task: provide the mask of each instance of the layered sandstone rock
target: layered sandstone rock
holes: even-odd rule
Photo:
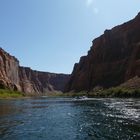
[[[93,44],[87,56],[85,56],[81,57],[80,62],[76,64],[75,65],[70,80],[66,86],[65,91],[79,91],[84,90],[89,91],[93,89],[98,86],[100,87],[107,88],[114,86],[117,86],[132,78],[136,76],[140,78],[140,14],[138,14],[134,19],[128,22],[118,26],[110,30],[106,30],[103,35],[102,35],[93,41]]]
[[[28,93],[43,93],[59,91],[63,91],[64,89],[65,84],[67,83],[69,79],[69,75],[63,74],[58,74],[45,72],[35,71],[29,68],[25,67],[19,67],[19,70],[20,84],[23,92]]]
[[[21,90],[19,84],[18,67],[19,69],[19,61],[14,57],[5,52],[1,47],[0,49],[0,88],[8,88],[17,90]]]
[[[13,56],[12,56],[6,52],[1,48],[0,49],[0,88],[8,88],[8,89],[21,91],[28,94],[39,94],[49,92],[59,91],[63,91],[64,89],[65,84],[67,83],[69,79],[69,75],[63,74],[59,74],[44,72],[35,71],[29,68],[19,66],[19,61]]]

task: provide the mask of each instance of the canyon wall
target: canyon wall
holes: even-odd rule
[[[0,88],[5,88],[21,90],[19,83],[19,78],[18,74],[19,68],[18,70],[19,66],[19,61],[14,57],[5,52],[1,47],[0,49]]]
[[[68,81],[69,79],[69,75],[63,74],[58,74],[46,72],[35,71],[29,68],[25,67],[19,67],[19,72],[20,84],[23,92],[28,93],[43,93],[54,92],[61,91],[63,92],[65,85]]]
[[[81,57],[79,63],[76,63],[75,65],[69,81],[65,88],[65,92],[72,91],[76,91],[78,92],[83,90],[88,91],[92,91],[95,87],[99,87],[108,88],[113,86],[117,86],[129,80],[129,79],[133,79],[133,77],[140,77],[140,12],[134,19],[128,22],[121,25],[117,26],[110,30],[105,30],[104,34],[94,40],[93,39],[93,44],[88,52],[87,56],[85,56]]]
[[[94,40],[93,39],[93,44],[88,52],[87,56],[81,57],[79,63],[75,64],[73,71],[71,75],[50,73],[48,72],[42,72],[36,71],[26,67],[19,66],[19,61],[15,57],[10,55],[1,48],[0,49],[0,88],[6,88],[21,91],[28,94],[40,94],[48,92],[60,91],[64,91],[65,86],[65,92],[74,91],[90,91],[97,87],[108,88],[113,86],[124,85],[128,83],[133,83],[139,87],[139,82],[133,82],[136,81],[140,81],[140,21],[140,13],[134,19],[121,25],[115,27],[110,30],[105,30],[104,34]]]
[[[19,66],[19,61],[13,56],[12,56],[6,52],[1,48],[0,49],[0,88],[6,88],[23,92],[27,94],[42,94],[48,92],[56,92],[61,91],[61,93],[64,89],[65,84],[67,83],[69,79],[69,75],[63,74],[58,74],[46,72],[42,72],[36,71],[26,67],[23,67]]]

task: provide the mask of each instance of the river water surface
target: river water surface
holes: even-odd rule
[[[41,98],[27,99],[5,100],[0,100],[0,140],[140,140],[140,99],[95,99],[79,100],[75,100],[71,98],[51,98],[43,97]]]

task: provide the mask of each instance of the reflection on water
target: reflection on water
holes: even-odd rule
[[[74,100],[70,98],[43,98],[28,99],[22,100],[24,99],[18,100],[0,100],[0,140],[61,140],[99,140],[129,140],[133,139],[140,140],[140,99],[89,99],[81,101],[79,100]]]
[[[14,110],[13,106],[12,105],[12,104],[5,103],[2,101],[0,101],[0,116],[8,114],[11,114]]]

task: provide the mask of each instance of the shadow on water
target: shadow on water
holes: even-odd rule
[[[20,108],[16,105],[14,99],[13,101],[11,100],[0,100],[0,139],[1,139],[6,136],[7,137],[14,132],[10,131],[16,126],[19,126],[17,125],[24,123],[20,120],[13,120],[15,119],[11,118],[17,114],[21,114],[19,113],[22,112],[22,108]]]

